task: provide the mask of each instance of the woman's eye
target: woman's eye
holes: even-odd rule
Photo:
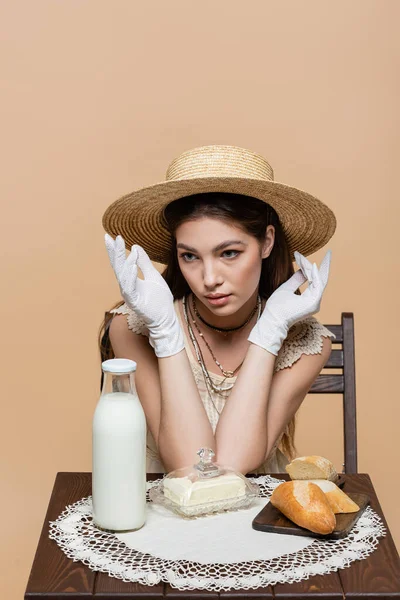
[[[182,253],[180,256],[184,261],[189,262],[193,262],[193,259],[197,258],[194,255],[190,253]]]
[[[227,250],[222,252],[221,256],[225,258],[230,259],[234,258],[240,254],[240,252],[235,250]],[[180,254],[180,258],[181,258],[186,262],[193,262],[197,259],[196,255],[186,252]]]
[[[231,256],[226,256],[226,258],[233,258],[239,255],[240,253],[239,251],[233,250],[228,250],[221,253],[224,255],[228,254]]]

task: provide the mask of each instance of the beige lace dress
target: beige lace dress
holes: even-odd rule
[[[322,337],[336,337],[314,317],[309,317],[296,323],[289,331],[276,360],[274,372],[290,367],[304,354],[310,355],[321,353],[323,342]],[[179,300],[174,300],[174,306],[185,337],[185,347],[190,363],[198,390],[214,433],[221,413],[228,396],[224,398],[213,392],[211,398],[206,386],[203,374],[194,354],[192,345],[185,332],[178,305]],[[282,436],[281,436],[275,444],[268,458],[254,473],[260,474],[269,473],[284,473],[289,460],[278,447]],[[147,472],[165,473],[166,471],[161,461],[154,438],[148,429],[147,434]],[[129,328],[134,332],[148,337],[148,331],[143,321],[125,304],[109,312],[126,315]],[[216,384],[220,383],[224,378],[218,374],[210,373],[210,377]],[[237,378],[235,377],[225,379],[225,384],[233,383]]]

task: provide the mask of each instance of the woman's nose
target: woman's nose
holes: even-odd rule
[[[222,277],[220,273],[214,264],[210,263],[211,264],[205,264],[203,274],[203,280],[205,287],[212,289],[217,285],[220,285],[222,282]]]

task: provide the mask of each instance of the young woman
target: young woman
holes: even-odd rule
[[[294,455],[295,413],[330,355],[332,334],[312,316],[319,311],[322,295],[328,281],[330,252],[326,254],[319,269],[304,257],[324,245],[333,234],[336,222],[330,209],[309,194],[273,181],[272,169],[261,156],[236,147],[212,146],[187,151],[172,163],[167,173],[167,181],[119,199],[108,208],[103,218],[107,251],[125,302],[110,312],[114,315],[108,326],[111,345],[107,356],[130,358],[137,362],[136,383],[148,424],[147,471],[167,471],[199,461],[196,452],[202,447],[213,448],[217,461],[245,473],[281,472]],[[167,264],[162,276],[152,264],[152,260]],[[294,273],[292,251],[300,269]],[[299,287],[307,281],[308,287],[300,295]],[[125,246],[132,249],[126,258]],[[142,271],[143,279],[138,279],[138,269]]]

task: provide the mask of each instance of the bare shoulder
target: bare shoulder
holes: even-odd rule
[[[321,353],[321,357],[323,364],[324,366],[328,360],[331,353],[332,347],[332,342],[331,338],[327,337],[323,337],[323,344]]]
[[[147,337],[143,335],[133,332],[129,327],[126,316],[122,314],[116,314],[111,321],[109,328],[109,333],[110,341],[115,357],[132,358],[134,361],[133,354],[138,355],[149,360],[153,359],[153,362],[157,363],[156,357]]]
[[[328,337],[322,337],[322,347],[320,353],[311,355],[306,357],[314,360],[308,362],[311,362],[315,364],[315,367],[318,372],[322,369],[328,360],[330,356],[332,348],[332,340]]]

